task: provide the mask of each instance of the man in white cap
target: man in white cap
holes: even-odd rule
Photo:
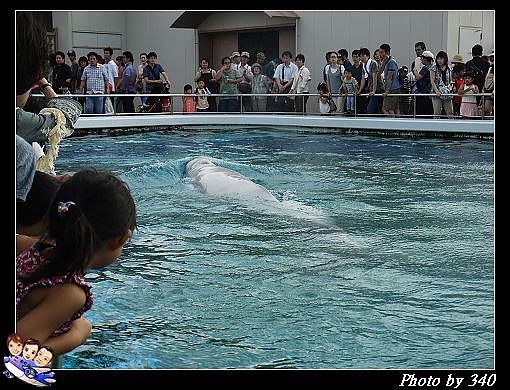
[[[249,53],[244,50],[241,54],[240,59],[241,59],[237,69],[239,72],[242,81],[238,85],[238,89],[241,94],[247,94],[251,93],[251,81],[253,74],[251,68],[247,63],[250,57]],[[248,112],[252,112],[251,98],[246,97],[241,99],[244,111]]]
[[[416,81],[416,86],[419,94],[430,94],[432,88],[430,76],[430,69],[434,60],[434,54],[428,50],[424,50],[421,55],[421,61],[423,66],[419,72],[417,71],[416,66],[413,71]],[[427,96],[417,96],[416,99],[416,114],[421,115],[433,115],[433,108],[431,99]]]
[[[231,57],[231,68],[235,70],[238,70],[238,67],[240,63],[240,55],[238,51],[233,51]]]

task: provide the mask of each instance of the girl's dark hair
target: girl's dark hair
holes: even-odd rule
[[[317,90],[322,92],[324,93],[328,93],[328,88],[326,83],[322,82],[318,84],[317,89]]]
[[[470,71],[466,71],[463,76],[463,78],[469,77],[473,79],[474,79],[474,74],[473,72],[469,70]]]
[[[24,202],[20,201],[17,201],[16,208],[16,223],[24,227],[31,226],[41,221],[47,213],[56,193],[62,182],[57,179],[53,176],[39,171],[35,171],[33,182]]]
[[[186,84],[184,87],[184,93],[188,90],[190,89],[193,90],[193,88],[190,84]]]
[[[458,73],[462,70],[465,70],[466,69],[466,65],[463,63],[457,63],[453,68],[454,71]]]
[[[44,26],[33,16],[32,12],[17,12],[16,21],[16,94],[21,95],[28,91],[38,81],[49,73],[49,61],[47,41],[47,34]]]
[[[211,64],[208,58],[207,57],[204,57],[200,58],[199,64],[203,63],[201,62],[205,60],[208,64],[210,67],[211,65]]]
[[[84,62],[88,63],[88,58],[84,56],[82,56],[80,57],[78,62]]]
[[[227,56],[226,56],[222,58],[221,63],[223,66],[224,64],[224,62],[227,58],[231,63],[231,58]]]
[[[448,57],[447,53],[443,51],[439,51],[436,55],[436,61],[437,63],[437,58],[443,58],[444,60],[445,65],[448,65]]]
[[[84,273],[86,268],[94,254],[105,241],[124,235],[129,228],[132,232],[136,227],[136,209],[134,201],[126,184],[109,172],[97,170],[93,168],[87,168],[76,173],[66,181],[61,184],[50,207],[48,237],[54,239],[56,244],[50,255],[47,256],[49,261],[30,275],[26,275],[24,279],[32,281],[55,275]],[[70,201],[76,204],[69,204],[66,212],[58,211],[60,202],[66,203]]]

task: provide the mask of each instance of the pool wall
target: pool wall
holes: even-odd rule
[[[111,135],[163,130],[173,130],[191,127],[197,128],[206,127],[210,130],[211,126],[242,128],[249,126],[296,127],[311,130],[322,130],[327,129],[334,132],[358,134],[440,137],[467,138],[494,138],[494,120],[428,119],[400,118],[338,117],[311,115],[278,115],[256,114],[251,115],[231,114],[209,114],[193,115],[177,114],[173,115],[163,114],[157,115],[137,115],[131,116],[125,115],[80,117],[75,126],[75,135],[98,134],[107,134]]]

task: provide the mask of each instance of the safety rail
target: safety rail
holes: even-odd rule
[[[194,112],[174,111],[173,97],[228,97],[239,100],[238,104],[239,106],[238,110],[233,112],[244,114],[263,114],[310,115],[347,116],[379,117],[387,115],[381,113],[373,114],[357,112],[357,99],[354,99],[354,111],[351,115],[343,112],[323,113],[306,111],[306,104],[303,104],[303,110],[298,112],[294,111],[243,111],[243,107],[242,100],[254,97],[289,97],[293,99],[300,97],[316,97],[322,95],[315,93],[307,93],[303,94],[289,93],[244,94],[240,93],[234,94],[203,94],[165,93],[152,94],[152,93],[107,93],[103,94],[58,94],[59,97],[77,98],[104,97],[146,97],[155,97],[170,98],[170,110],[162,112],[133,112],[129,113],[123,112],[106,113],[102,114],[82,113],[83,116],[141,115],[162,114],[199,114],[201,115],[209,113],[220,114],[231,114],[232,111],[227,112],[221,111],[206,111],[202,112],[198,111]],[[416,97],[440,97],[434,94],[416,93],[401,94],[403,93],[373,94],[365,93],[363,94],[339,94],[327,95],[333,98],[344,97],[344,98],[351,97],[394,96],[402,98],[408,97],[412,97],[413,114],[399,114],[403,118],[429,118],[433,117],[437,119],[438,115],[429,114],[425,115],[420,115],[416,114]],[[484,110],[484,105],[486,97],[493,97],[495,93],[485,93],[471,94],[468,96],[481,97],[481,115],[471,118],[474,119],[493,119],[495,115],[485,115]],[[439,118],[458,119],[463,118],[456,115],[450,116],[446,115],[439,115]],[[442,96],[457,96],[461,97],[466,95],[451,93],[439,95]],[[40,97],[45,97],[41,94],[34,94],[31,96]]]

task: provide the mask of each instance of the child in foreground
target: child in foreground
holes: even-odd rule
[[[131,236],[136,226],[136,208],[132,197],[126,184],[110,173],[98,171],[94,169],[85,169],[78,172],[61,184],[50,207],[47,233],[39,240],[34,239],[30,240],[23,236],[17,236],[16,285],[17,333],[24,339],[35,338],[43,345],[51,347],[57,355],[70,351],[84,342],[90,333],[91,325],[82,315],[92,306],[93,300],[89,286],[82,278],[88,270],[103,268],[115,261],[121,253],[124,244]]]

